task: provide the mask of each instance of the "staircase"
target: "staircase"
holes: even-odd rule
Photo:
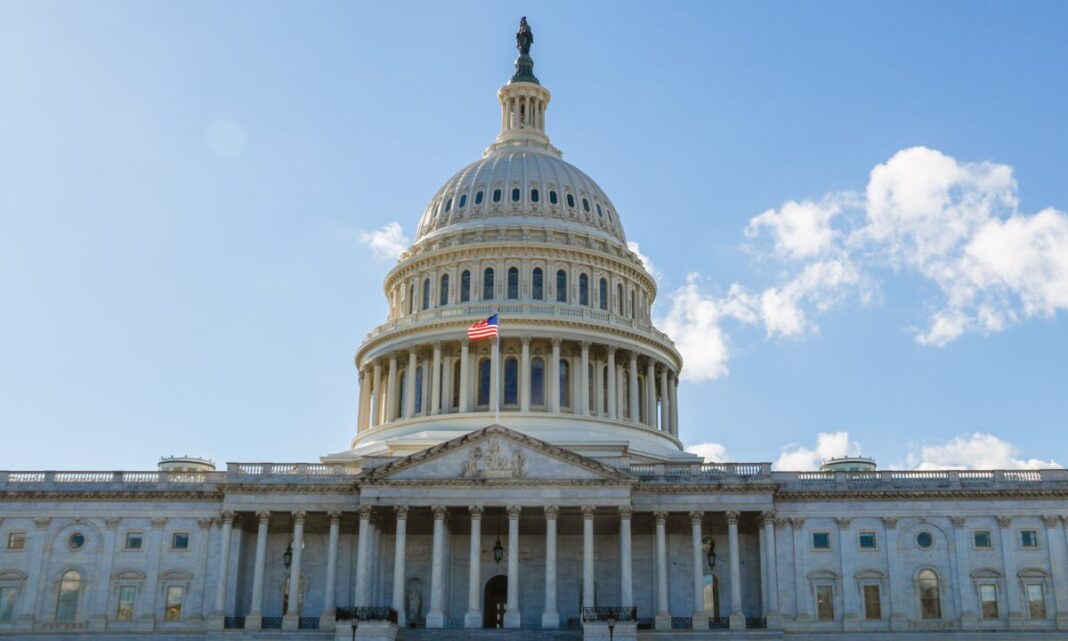
[[[582,629],[547,630],[537,629],[428,629],[406,628],[401,630],[398,635],[398,641],[580,641],[582,637]]]

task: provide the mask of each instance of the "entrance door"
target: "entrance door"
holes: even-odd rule
[[[486,584],[484,592],[483,612],[484,620],[484,628],[503,628],[503,622],[507,599],[507,577],[503,575],[498,575],[491,578]]]

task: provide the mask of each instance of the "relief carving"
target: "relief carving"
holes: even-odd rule
[[[491,437],[485,445],[485,449],[479,444],[470,449],[468,460],[464,462],[461,473],[462,478],[478,478],[493,479],[522,478],[524,474],[525,457],[520,447],[502,445],[501,439]]]

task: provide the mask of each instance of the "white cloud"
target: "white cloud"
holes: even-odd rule
[[[821,462],[827,459],[848,456],[860,456],[862,452],[860,444],[851,440],[848,432],[841,431],[833,433],[818,433],[816,446],[812,448],[797,444],[786,445],[783,449],[773,468],[782,471],[805,471],[818,469]]]
[[[731,460],[724,445],[717,443],[707,442],[686,446],[685,451],[695,454],[703,458],[704,462],[726,462]]]
[[[1057,468],[1062,467],[1053,460],[1046,461],[1034,458],[1022,459],[1016,446],[993,435],[978,432],[968,435],[958,436],[942,444],[932,445],[913,446],[907,458],[909,468],[923,470],[948,469],[1032,469]]]
[[[381,260],[396,260],[410,245],[409,239],[405,236],[401,225],[396,222],[392,222],[372,232],[361,231],[359,235],[359,241],[370,249],[375,257]]]
[[[832,225],[832,218],[842,212],[843,207],[855,201],[856,197],[850,194],[831,194],[818,203],[811,201],[788,201],[777,211],[772,208],[751,219],[745,231],[746,236],[752,238],[758,236],[764,227],[770,229],[774,240],[775,251],[782,257],[794,259],[803,259],[818,255],[830,248],[838,235]]]
[[[637,256],[643,264],[645,268],[655,280],[660,281],[661,274],[652,262],[649,257],[644,254],[640,251],[640,247],[638,243],[634,241],[628,241],[627,246],[630,251],[637,255]]]

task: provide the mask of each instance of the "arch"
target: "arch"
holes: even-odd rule
[[[417,365],[415,372],[415,380],[414,413],[417,414],[421,413],[423,404],[423,395],[424,369],[422,365]]]
[[[494,296],[494,270],[491,266],[484,269],[483,278],[483,291],[482,300],[493,300]]]
[[[531,379],[530,383],[531,391],[531,404],[535,406],[545,406],[545,360],[539,356],[531,359]]]
[[[441,274],[439,289],[439,306],[444,306],[448,304],[449,290],[449,273]]]
[[[407,580],[405,584],[405,621],[410,625],[418,625],[422,623],[424,619],[424,609],[423,605],[424,601],[424,588],[423,581],[417,577],[412,577]]]
[[[543,270],[539,267],[535,267],[532,272],[532,299],[537,300],[543,300],[544,296],[543,285]]]
[[[405,399],[407,385],[405,384],[406,378],[406,367],[398,367],[397,382],[397,404],[395,408],[395,417],[404,417]]]
[[[630,311],[631,311],[630,315],[632,319],[637,319],[637,310],[635,302],[635,293],[632,288],[630,291]]]
[[[504,395],[503,404],[506,406],[513,406],[518,404],[518,359],[513,356],[505,358],[504,367],[504,382],[503,391]]]
[[[598,289],[599,307],[601,310],[608,311],[608,302],[607,283],[606,279],[602,277],[599,281]]]
[[[461,274],[460,293],[460,302],[470,302],[470,296],[471,272],[465,269]]]
[[[513,300],[519,298],[519,272],[518,268],[513,266],[508,269],[507,274],[507,298]]]
[[[483,593],[483,628],[503,628],[503,623],[507,597],[507,575],[496,575],[486,582]]]
[[[451,402],[451,408],[459,408],[460,404],[460,389],[461,367],[461,363],[458,358],[453,365],[452,388],[451,393],[452,397]]]
[[[58,583],[55,616],[55,621],[62,623],[72,623],[77,619],[79,598],[82,588],[82,576],[77,570],[70,569],[62,574]]]
[[[579,277],[579,304],[583,306],[589,306],[589,278],[587,274],[581,273]]]
[[[491,373],[491,360],[484,357],[478,361],[477,400],[476,404],[479,406],[488,406],[490,397]]]
[[[559,396],[561,408],[571,408],[571,386],[570,363],[568,360],[561,358],[559,364]]]
[[[624,289],[622,283],[617,283],[617,290],[616,294],[617,302],[617,314],[621,316],[624,314]]]
[[[706,614],[717,619],[720,617],[719,600],[719,581],[715,574],[705,573],[703,583],[703,607]]]
[[[415,284],[414,283],[410,286],[409,293],[409,305],[408,314],[415,314],[415,296],[416,298]]]
[[[422,291],[421,310],[425,311],[429,309],[430,305],[430,278],[425,278],[422,285]]]
[[[941,581],[937,572],[928,566],[919,570],[916,575],[917,594],[919,598],[920,618],[927,620],[936,620],[942,618],[941,590]]]
[[[567,273],[564,269],[559,269],[556,274],[556,302],[568,302],[567,277]]]

